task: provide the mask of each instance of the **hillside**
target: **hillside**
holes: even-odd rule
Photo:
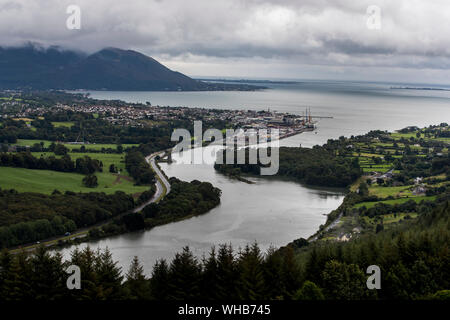
[[[241,84],[209,83],[195,80],[181,73],[171,70],[152,58],[136,51],[113,48],[107,48],[90,55],[75,51],[65,50],[55,47],[43,48],[30,44],[24,47],[14,48],[0,48],[0,89],[30,88],[35,89],[67,89],[113,90],[134,91],[198,91],[221,90],[253,90],[262,89],[263,87]]]

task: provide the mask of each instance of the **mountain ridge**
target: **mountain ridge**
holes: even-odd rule
[[[92,54],[85,54],[81,52],[54,47],[44,48],[31,44],[21,47],[0,48],[0,89],[49,89],[72,90],[80,89],[95,90],[150,91],[203,91],[226,90],[241,90],[245,91],[263,89],[264,87],[249,85],[217,83],[210,83],[193,79],[181,73],[170,69],[160,63],[156,59],[133,50],[127,50],[111,47],[105,48]]]

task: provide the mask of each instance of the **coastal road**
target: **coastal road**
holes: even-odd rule
[[[131,210],[134,213],[139,212],[151,203],[158,202],[166,195],[170,192],[170,183],[159,168],[156,162],[156,156],[163,156],[165,152],[157,152],[150,155],[145,158],[147,162],[155,173],[156,181],[156,189],[155,193],[150,200]],[[61,240],[72,240],[86,237],[91,229],[105,225],[109,223],[114,219],[130,212],[130,210],[119,215],[107,220],[88,227],[79,229],[69,236],[62,236],[49,238],[37,243],[27,244],[10,250],[11,254],[21,250],[30,251],[41,245],[48,247],[55,245]]]
[[[138,212],[140,211],[151,203],[157,202],[170,192],[170,184],[165,176],[159,168],[156,162],[156,156],[163,156],[165,152],[158,152],[150,155],[145,158],[147,162],[155,173],[156,181],[156,189],[155,193],[151,199],[138,207],[134,208],[132,212]]]

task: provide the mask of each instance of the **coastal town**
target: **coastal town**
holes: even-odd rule
[[[228,127],[249,130],[279,129],[279,139],[307,131],[311,131],[315,129],[318,117],[312,116],[310,109],[306,108],[302,114],[295,114],[280,112],[270,108],[266,110],[235,110],[211,109],[195,107],[166,106],[152,105],[148,102],[144,103],[126,103],[121,101],[105,102],[98,100],[87,99],[82,101],[64,104],[59,102],[49,107],[36,105],[31,101],[23,100],[17,95],[5,95],[0,93],[0,109],[4,118],[10,118],[18,121],[23,120],[31,127],[31,120],[41,118],[50,113],[56,114],[63,112],[91,114],[95,118],[99,117],[114,125],[136,127],[156,126],[171,121],[181,120],[214,122],[219,121],[226,123]]]

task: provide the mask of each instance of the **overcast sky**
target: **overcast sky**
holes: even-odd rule
[[[69,0],[0,0],[0,46],[16,45],[29,41],[93,52],[104,47],[116,47],[136,50],[154,57],[171,68],[192,76],[224,76],[248,78],[347,79],[378,81],[384,80],[427,83],[450,83],[450,0],[388,0],[384,1],[346,0],[268,0]],[[81,8],[81,30],[69,30],[66,26],[67,15],[66,10],[71,3]],[[367,7],[376,5],[381,11],[378,30],[376,16],[367,13]]]

